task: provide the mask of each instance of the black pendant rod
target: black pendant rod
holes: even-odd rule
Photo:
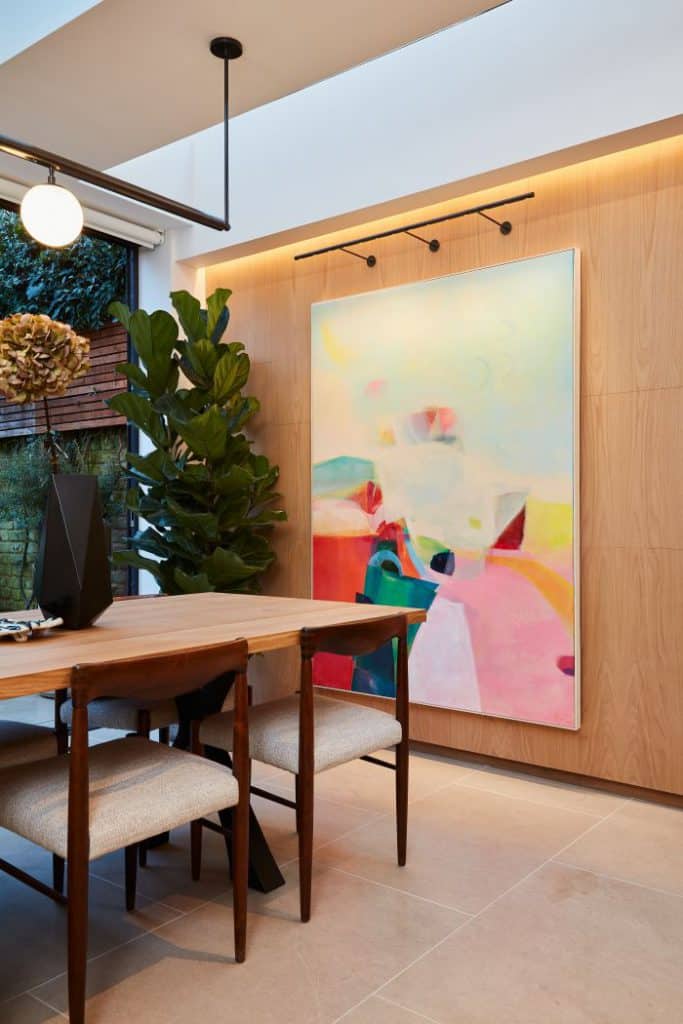
[[[229,69],[230,61],[239,58],[243,53],[243,48],[240,41],[231,37],[215,37],[210,44],[210,51],[217,58],[223,60],[224,66],[224,220],[222,230],[230,230],[229,203]]]
[[[404,233],[411,233],[417,230],[436,224],[477,214],[482,214],[486,211],[535,198],[535,192],[526,193],[448,214],[355,239],[349,240],[312,251],[298,254],[294,256],[294,260],[301,260],[345,249],[350,246],[355,246]],[[509,225],[509,221],[499,225],[502,234],[509,234],[511,230],[503,230],[503,225]]]
[[[224,176],[225,198],[224,217],[218,217],[162,195],[55,153],[0,134],[0,152],[43,166],[53,173],[57,171],[85,183],[191,222],[222,231],[229,231],[229,150],[228,127],[229,101],[229,62],[243,53],[240,41],[227,37],[218,37],[211,42],[211,52],[224,61]]]

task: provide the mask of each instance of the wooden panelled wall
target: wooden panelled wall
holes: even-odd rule
[[[278,532],[279,567],[269,581],[270,592],[306,597],[310,592],[310,303],[575,246],[581,250],[581,469],[582,727],[576,733],[444,710],[414,707],[413,738],[440,745],[679,794],[683,793],[683,138],[676,138],[521,181],[500,188],[378,223],[377,230],[533,188],[538,198],[508,211],[515,228],[507,239],[481,218],[467,218],[433,230],[443,243],[437,255],[406,235],[372,244],[379,264],[371,271],[360,261],[340,253],[295,263],[292,255],[309,247],[308,243],[223,264],[207,270],[208,291],[219,285],[233,288],[230,338],[244,341],[254,363],[251,390],[263,402],[257,428],[257,445],[280,465],[289,523]],[[319,240],[321,245],[353,236],[355,229]],[[275,662],[266,671],[277,674],[293,666]]]

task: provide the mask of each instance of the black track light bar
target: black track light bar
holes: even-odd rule
[[[222,231],[230,230],[229,213],[229,63],[243,53],[242,43],[230,37],[216,37],[210,44],[210,52],[224,62],[224,178],[225,197],[224,216],[220,217],[205,212],[70,159],[33,145],[0,134],[0,152],[40,165],[48,169],[52,180],[56,171],[82,182],[197,224]]]
[[[428,240],[413,233],[416,231],[440,223],[473,215],[480,215],[496,224],[503,235],[509,235],[513,228],[509,221],[499,222],[485,212],[535,198],[534,191],[521,194],[430,219],[332,245],[315,250],[295,255],[293,260],[302,260],[337,251],[343,251],[365,260],[369,267],[375,266],[377,261],[375,256],[366,257],[350,250],[349,246],[357,246],[399,234],[407,234],[428,245],[432,252],[438,251],[440,245],[437,239]]]

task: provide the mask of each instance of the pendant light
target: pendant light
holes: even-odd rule
[[[20,209],[21,219],[26,229],[37,242],[52,248],[61,248],[75,241],[82,231],[84,220],[83,210],[76,196],[67,189],[56,184],[54,168],[49,167],[48,184],[39,184],[28,190],[23,198]]]
[[[77,238],[83,227],[83,211],[77,198],[67,189],[55,184],[55,167],[63,174],[95,187],[162,211],[197,224],[221,231],[230,231],[229,208],[229,63],[243,55],[242,43],[233,37],[221,36],[213,39],[210,44],[210,54],[222,61],[224,96],[223,110],[224,132],[224,160],[223,175],[224,209],[221,215],[211,214],[54,153],[0,134],[0,153],[36,163],[49,169],[48,183],[35,186],[26,193],[21,204],[21,218],[26,228],[35,239],[46,246],[58,248],[68,245]]]

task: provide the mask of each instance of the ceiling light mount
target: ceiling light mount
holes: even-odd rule
[[[243,46],[241,42],[234,37],[220,36],[211,40],[210,47],[210,51],[214,57],[224,60],[231,60],[239,58],[243,53]]]

